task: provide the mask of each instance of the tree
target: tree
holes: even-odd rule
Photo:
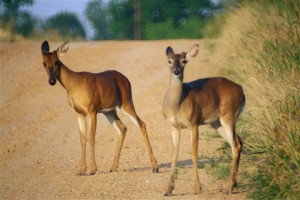
[[[110,0],[108,8],[111,15],[111,18],[109,22],[109,26],[112,32],[115,39],[134,39],[134,1],[130,0]]]
[[[218,7],[209,0],[162,0],[143,0],[141,6],[142,4],[142,17],[141,21],[142,25],[142,39],[149,39],[192,38],[201,38],[203,34],[203,31],[205,24],[211,15],[212,11]]]
[[[16,25],[14,29],[16,33],[19,33],[26,37],[30,35],[33,31],[35,27],[34,26],[36,20],[27,12],[22,12],[16,17],[15,21],[15,25]]]
[[[85,31],[82,25],[75,14],[71,12],[61,12],[47,19],[45,23],[45,30],[48,31],[55,31],[62,37],[66,39],[72,38],[73,39],[84,39],[86,35]]]
[[[104,6],[101,0],[93,0],[86,9],[86,13],[96,31],[96,39],[107,39],[106,34],[110,35],[109,39],[153,39],[184,38],[201,38],[204,27],[212,12],[212,11],[218,7],[209,0],[127,0],[110,0],[108,6]]]
[[[102,0],[93,0],[91,1],[90,1],[85,9],[85,14],[92,25],[94,29],[94,39],[99,40],[112,39],[112,34],[109,28],[108,24],[110,16],[109,16],[107,7],[103,4]]]
[[[22,11],[21,8],[23,6],[28,6],[32,5],[34,1],[32,0],[0,0],[1,22],[4,26],[11,29],[12,33],[18,33],[24,35],[22,36],[27,36],[33,32],[34,28],[34,20],[30,13],[26,11]]]

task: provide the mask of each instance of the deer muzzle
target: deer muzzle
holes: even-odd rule
[[[53,68],[50,68],[49,71],[49,83],[52,87],[53,86],[56,84],[56,78]]]

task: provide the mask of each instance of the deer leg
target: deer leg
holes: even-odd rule
[[[220,120],[221,124],[224,129],[226,136],[227,140],[229,143],[231,147],[233,158],[232,162],[231,167],[230,175],[228,185],[228,192],[232,194],[233,190],[237,183],[237,176],[239,161],[241,150],[241,144],[240,144],[238,139],[236,139],[235,126],[235,124],[231,122],[227,122],[231,120],[224,121],[226,120],[221,118]]]
[[[236,170],[234,178],[235,182],[234,187],[238,186],[237,185],[237,176],[240,160],[240,158],[242,150],[243,144],[241,139],[236,133],[235,136],[235,142],[238,152],[237,163]]]
[[[96,132],[97,118],[97,113],[93,113],[95,112],[89,114],[89,133],[90,139],[89,139],[91,151],[91,164],[90,175],[94,175],[96,173],[97,169],[95,158],[95,149],[94,151],[95,145],[95,136]]]
[[[79,170],[78,175],[85,175],[86,169],[86,119],[84,115],[78,114],[77,113],[77,117],[80,131],[80,140],[82,149],[81,158],[81,163],[80,172]]]
[[[172,159],[170,175],[169,181],[165,195],[165,196],[169,196],[172,195],[172,191],[174,190],[175,185],[174,181],[175,177],[175,172],[178,156],[179,147],[180,135],[180,129],[173,127],[172,130]]]
[[[142,135],[148,151],[150,157],[150,161],[153,169],[153,173],[158,173],[159,171],[159,169],[157,165],[157,162],[154,156],[152,149],[147,132],[145,123],[138,117],[132,105],[131,107],[130,105],[131,109],[127,109],[124,107],[122,107],[123,112],[130,117],[130,118],[136,126],[140,128]]]
[[[198,126],[194,126],[192,129],[192,157],[194,172],[195,183],[194,194],[200,194],[201,189],[201,185],[199,180],[198,171],[198,141],[199,137],[198,130]]]
[[[113,112],[105,113],[105,115],[108,120],[116,130],[117,131],[119,136],[119,140],[117,146],[115,156],[111,167],[110,172],[113,172],[117,170],[119,164],[119,160],[122,148],[126,134],[127,128],[122,122],[117,115],[116,111],[111,111]]]

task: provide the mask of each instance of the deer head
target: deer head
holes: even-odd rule
[[[183,79],[183,74],[185,65],[186,65],[189,60],[197,55],[199,50],[199,46],[198,44],[194,44],[190,49],[188,52],[183,52],[180,54],[175,54],[172,48],[170,47],[169,46],[166,50],[166,54],[170,65],[170,70],[173,75],[178,78]]]
[[[43,64],[46,71],[48,75],[49,79],[49,84],[52,86],[56,84],[56,80],[59,76],[60,70],[59,70],[62,63],[60,62],[59,57],[67,52],[68,48],[69,47],[68,42],[63,43],[62,45],[57,48],[58,49],[52,52],[49,52],[49,45],[47,41],[44,41],[42,44],[41,48],[43,59]]]

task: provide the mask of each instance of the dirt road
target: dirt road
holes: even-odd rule
[[[197,40],[167,40],[159,41],[128,42],[124,41],[102,42],[71,42],[68,53],[61,58],[62,62],[75,71],[85,71],[98,72],[110,69],[114,69],[119,71],[130,79],[132,86],[134,103],[138,114],[146,123],[151,144],[160,168],[160,173],[153,175],[147,151],[138,128],[119,110],[120,119],[127,125],[128,130],[121,156],[118,172],[108,173],[116,147],[117,137],[116,132],[102,115],[98,114],[98,123],[96,137],[96,159],[98,170],[95,176],[76,176],[80,166],[80,157],[81,151],[78,126],[75,112],[68,106],[65,89],[58,83],[52,88],[48,83],[48,78],[42,64],[40,48],[42,41],[28,41],[13,43],[0,43],[1,64],[0,69],[1,78],[0,133],[1,148],[0,155],[0,199],[244,199],[246,195],[245,191],[238,190],[236,194],[228,195],[224,193],[226,186],[224,181],[220,181],[207,174],[204,169],[199,169],[203,192],[199,195],[193,195],[194,182],[192,169],[190,132],[182,131],[179,156],[179,169],[173,197],[167,197],[163,196],[168,181],[171,157],[171,129],[164,119],[161,113],[161,106],[169,79],[169,71],[165,51],[166,47],[170,45],[177,52],[188,50],[193,43],[200,43],[200,54],[186,66],[185,82],[198,78],[217,75],[218,70],[209,64],[211,59],[206,42]],[[216,150],[220,147],[222,139],[204,140],[202,134],[211,131],[208,127],[200,127],[199,154],[209,156],[217,154]],[[56,49],[59,43],[49,41],[51,50]],[[87,163],[90,167],[89,147],[87,147]]]

